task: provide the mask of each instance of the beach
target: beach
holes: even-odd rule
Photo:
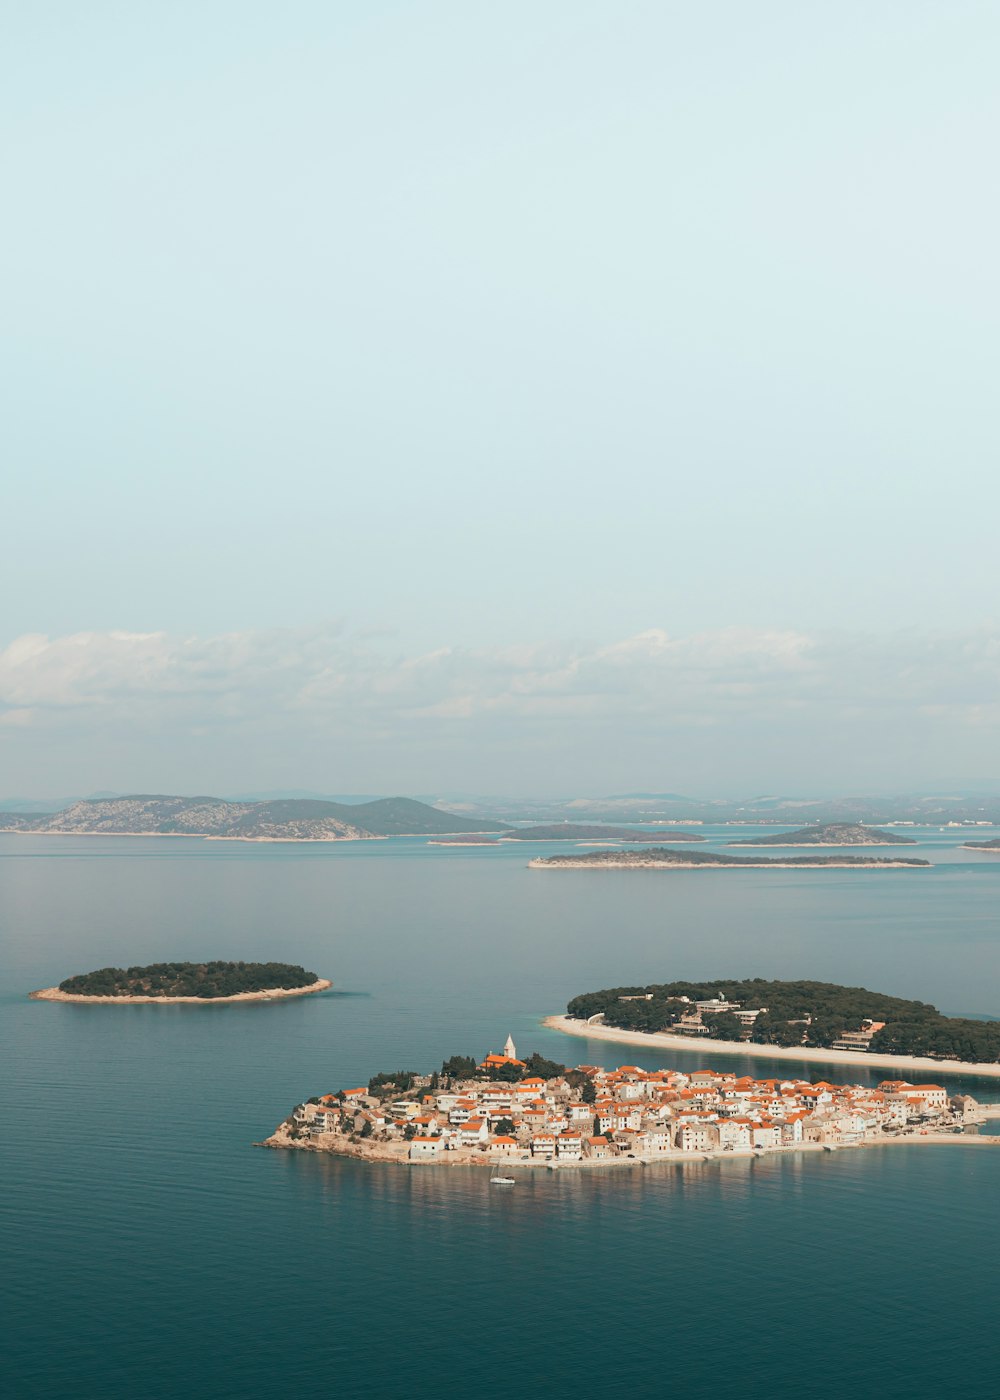
[[[327,990],[333,985],[328,979],[319,979],[314,983],[294,988],[280,988],[235,994],[224,997],[205,998],[197,997],[147,996],[95,996],[66,993],[55,987],[32,991],[28,996],[33,1000],[101,1005],[153,1004],[212,1005],[252,1001],[263,1001],[307,995]]]
[[[1000,1063],[973,1063],[924,1057],[880,1054],[807,1047],[787,1047],[658,1033],[634,1032],[573,1019],[563,1014],[545,1017],[543,1023],[547,1028],[588,1039],[697,1055],[703,1064],[717,1057],[736,1056],[805,1062],[885,1068],[900,1071],[915,1071],[922,1075],[930,1073],[973,1075],[1000,1078]]]

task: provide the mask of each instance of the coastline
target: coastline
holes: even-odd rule
[[[170,1004],[207,1006],[252,1001],[267,1001],[283,998],[314,994],[331,988],[332,982],[327,979],[318,979],[315,983],[296,988],[281,988],[241,993],[216,998],[153,996],[94,996],[66,993],[55,987],[29,992],[29,999],[56,1002],[104,1005]]]
[[[748,841],[726,842],[727,848],[754,850],[779,849],[836,849],[846,851],[873,849],[896,849],[901,846],[918,845],[917,841],[859,842],[776,842],[760,840],[762,841]]]
[[[851,1064],[943,1074],[1000,1078],[1000,1063],[977,1063],[912,1056],[894,1055],[804,1047],[767,1046],[750,1042],[738,1042],[656,1033],[636,1032],[578,1021],[562,1014],[544,1017],[542,1024],[547,1028],[577,1037],[698,1055],[705,1061],[717,1057],[732,1056],[842,1065]]]
[[[422,838],[430,835],[424,832],[378,833],[350,836],[279,836],[223,835],[207,832],[142,832],[62,830],[37,830],[11,827],[0,829],[0,835],[11,835],[45,837],[95,837],[134,839],[185,839],[209,841],[226,841],[250,843],[284,843],[317,844],[322,843]],[[461,845],[496,845],[498,841],[468,842],[428,840],[428,844]],[[474,835],[478,833],[432,833],[434,837],[453,835]],[[482,833],[490,837],[494,833]]]
[[[149,832],[89,831],[68,829],[54,830],[36,830],[21,828],[2,828],[0,835],[14,835],[44,837],[101,837],[119,839],[181,839],[250,842],[290,842],[313,843],[365,840],[381,840],[389,838],[374,833],[370,836],[279,837],[269,836],[229,836],[203,832]]]
[[[425,843],[430,846],[473,848],[490,848],[499,844],[497,841],[485,840],[474,841],[454,839],[430,839]]]
[[[773,1148],[702,1151],[673,1150],[663,1153],[606,1159],[553,1160],[528,1156],[507,1157],[491,1160],[486,1153],[474,1151],[447,1151],[433,1158],[410,1160],[404,1144],[379,1144],[367,1147],[364,1143],[329,1144],[291,1140],[283,1126],[255,1146],[275,1150],[299,1151],[345,1158],[367,1163],[423,1169],[435,1167],[485,1169],[493,1173],[539,1171],[562,1172],[634,1169],[658,1165],[674,1166],[698,1163],[754,1160],[803,1153],[810,1154],[871,1149],[895,1145],[943,1145],[956,1144],[984,1147],[1000,1147],[1000,1135],[927,1131],[873,1137],[860,1142],[831,1145],[807,1142]]]
[[[557,857],[536,858],[528,862],[528,867],[536,869],[607,870],[741,870],[768,869],[793,871],[843,869],[863,871],[879,871],[903,869],[918,870],[933,868],[930,862],[922,862],[885,860],[878,863],[862,864],[848,861],[822,860],[811,864],[807,862],[795,864],[775,860],[755,862],[751,860],[743,860],[738,863],[715,862],[659,862],[651,860],[589,862]]]

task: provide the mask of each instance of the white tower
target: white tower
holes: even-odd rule
[[[503,1048],[503,1054],[511,1059],[516,1059],[516,1049],[510,1033]]]

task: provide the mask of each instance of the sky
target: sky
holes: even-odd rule
[[[655,790],[716,795],[969,788],[1000,781],[997,342],[1000,194],[994,177],[1000,13],[992,3],[630,2],[439,3],[64,3],[0,3],[0,143],[4,196],[0,298],[0,796],[138,790],[470,791],[533,795]]]

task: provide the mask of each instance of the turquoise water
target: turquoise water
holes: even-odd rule
[[[1000,861],[955,850],[960,833],[935,833],[932,872],[543,873],[527,871],[524,848],[446,850],[407,840],[327,847],[237,846],[189,841],[0,837],[2,1244],[0,1312],[6,1392],[22,1397],[591,1395],[611,1388],[644,1397],[702,1390],[717,1396],[977,1396],[1000,1359],[994,1324],[1000,1153],[961,1145],[530,1177],[508,1193],[490,1189],[482,1173],[437,1167],[404,1170],[253,1149],[301,1096],[364,1080],[381,1067],[433,1067],[445,1054],[486,1051],[512,1031],[520,1048],[611,1063],[616,1050],[540,1030],[537,1020],[579,990],[636,979],[744,974],[823,977],[931,999],[948,1010],[1000,1014]],[[336,993],[287,1003],[205,1008],[100,1008],[29,1003],[24,992],[102,963],[193,957],[289,957],[335,979]],[[625,1050],[620,1057],[653,1065],[696,1061]],[[973,1093],[1000,1100],[1000,1083],[968,1082]]]

